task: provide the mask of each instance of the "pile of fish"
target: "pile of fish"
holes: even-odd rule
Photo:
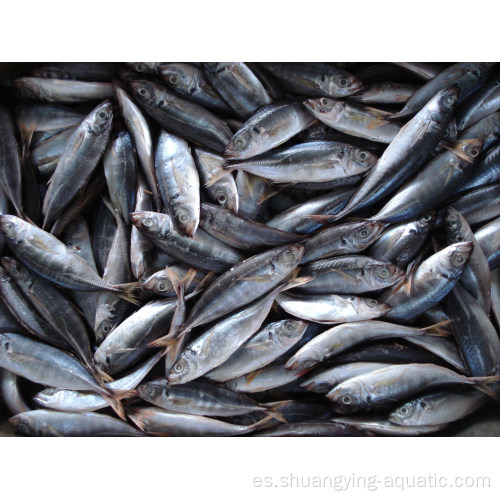
[[[18,433],[35,436],[219,436],[248,434],[262,436],[414,436],[435,433],[485,407],[498,409],[500,385],[500,66],[492,63],[152,63],[35,63],[30,74],[0,83],[0,363],[3,412]]]

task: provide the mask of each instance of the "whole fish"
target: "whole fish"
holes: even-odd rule
[[[388,304],[392,309],[387,313],[386,318],[392,321],[407,322],[417,317],[425,311],[437,304],[452,290],[468,262],[473,249],[473,243],[469,241],[454,244],[447,247],[431,256],[418,266],[408,285],[398,285],[384,292],[380,298],[384,302]]]
[[[374,108],[368,107],[355,103],[323,97],[304,101],[304,106],[310,111],[313,116],[334,129],[349,135],[387,144],[391,143],[400,131],[401,126],[395,122],[390,121],[391,114]]]
[[[351,223],[347,223],[324,229],[309,238],[306,242],[304,256],[301,261],[302,264],[324,258],[361,252],[373,243],[382,231],[384,224],[376,221],[366,221],[368,222]]]
[[[50,227],[58,215],[87,183],[103,154],[108,140],[113,118],[111,102],[105,101],[89,114],[68,140],[58,162],[56,169],[50,180],[49,186],[43,202],[44,228]]]
[[[345,208],[336,215],[337,220],[358,208],[372,204],[391,193],[403,182],[413,174],[429,157],[431,152],[437,145],[447,128],[458,100],[458,88],[454,86],[442,90],[431,99],[399,132],[389,145],[377,163],[369,172],[362,183]]]
[[[202,270],[220,273],[225,271],[242,260],[243,256],[236,250],[226,245],[199,228],[192,238],[183,235],[175,229],[172,219],[169,215],[147,211],[130,213],[131,220],[137,229],[161,250],[179,261]]]
[[[435,221],[435,213],[430,213],[424,215],[418,219],[396,225],[392,225],[386,230],[382,234],[371,247],[369,252],[371,257],[391,262],[401,268],[403,268],[415,257],[429,236]]]
[[[188,145],[186,141],[169,133],[162,131],[159,135],[155,159],[155,169],[161,195],[165,206],[168,210],[178,231],[189,237],[193,236],[198,226],[200,214],[200,186],[198,173]]]
[[[125,422],[106,415],[94,413],[77,413],[61,412],[50,410],[34,410],[19,414],[9,419],[9,423],[15,428],[17,432],[30,436],[59,437],[110,437],[124,436],[128,437],[143,436],[144,434]]]
[[[417,217],[441,204],[448,197],[471,175],[475,159],[480,155],[482,148],[482,141],[469,139],[455,143],[454,148],[460,156],[453,151],[446,151],[429,162],[419,173],[400,188],[377,214],[373,215],[372,219],[391,223],[404,221]]]
[[[350,145],[336,142],[329,142],[315,141],[307,143],[299,144],[277,152],[273,152],[240,162],[231,163],[224,167],[225,170],[242,170],[278,183],[327,182],[364,173],[370,169],[377,161],[377,157],[370,152]]]
[[[229,141],[225,150],[224,158],[230,160],[241,160],[253,157],[268,151],[282,144],[292,137],[313,124],[317,120],[298,102],[271,104],[261,109],[245,122]]]
[[[489,74],[495,63],[457,63],[445,69],[421,87],[415,92],[402,110],[398,113],[398,117],[403,118],[413,115],[423,108],[438,92],[452,85],[456,85],[459,91],[459,102],[463,101],[473,92],[488,78]]]
[[[205,75],[208,80],[218,93],[236,114],[242,118],[248,118],[256,111],[262,107],[271,104],[272,100],[268,94],[265,88],[260,81],[246,64],[241,62],[208,62],[202,64]]]
[[[386,315],[390,310],[390,306],[377,300],[354,295],[326,294],[317,295],[313,294],[303,295],[283,293],[276,298],[276,302],[288,313],[295,317],[309,321],[325,324],[334,324],[355,321],[360,321],[377,318]]]
[[[90,412],[99,410],[108,407],[109,403],[98,393],[94,392],[77,391],[65,389],[47,388],[36,394],[33,399],[37,404],[55,410],[69,412]],[[160,352],[149,359],[142,363],[132,371],[119,379],[107,383],[104,386],[110,389],[129,390],[135,389],[148,374],[164,354]]]
[[[336,257],[312,262],[302,267],[301,274],[314,279],[298,288],[301,292],[317,294],[334,293],[341,293],[356,294],[379,290],[394,285],[404,276],[404,272],[393,264],[369,257],[353,255],[354,256]]]
[[[397,424],[407,426],[421,426],[447,424],[463,418],[472,413],[485,404],[488,400],[488,396],[476,390],[471,390],[464,393],[446,392],[438,392],[422,396],[407,403],[394,410],[389,416],[389,420]]]
[[[16,86],[19,97],[57,103],[76,103],[85,102],[91,100],[101,100],[111,98],[113,94],[112,84],[105,82],[94,82],[69,80],[50,78],[22,77],[13,81],[15,88]]]
[[[259,369],[273,362],[280,356],[289,350],[300,341],[308,325],[307,322],[287,319],[272,323],[265,327],[242,346],[223,363],[213,370],[206,374],[206,377],[217,382],[223,382],[240,376]]]
[[[464,269],[460,278],[460,282],[465,289],[470,292],[475,299],[477,299],[487,315],[489,313],[491,300],[491,278],[488,260],[469,226],[461,214],[452,208],[449,208],[445,223],[445,236],[447,245],[470,240],[473,244],[473,249],[468,264]]]
[[[293,244],[287,246],[277,247],[249,258],[231,268],[210,285],[203,293],[193,307],[183,327],[184,331],[217,319],[247,304],[269,292],[285,280],[293,273],[303,254],[305,248],[301,245]]]
[[[231,109],[212,86],[206,77],[202,69],[191,64],[183,63],[169,63],[165,64],[161,64],[158,69],[167,85],[179,94],[183,96],[187,99],[197,103],[209,109],[218,114],[227,115],[232,113]]]
[[[269,416],[254,424],[246,426],[232,424],[219,420],[202,416],[177,413],[173,413],[163,409],[151,407],[140,407],[129,410],[128,415],[131,420],[144,432],[148,434],[160,436],[229,436],[246,434],[260,428],[274,417]]]
[[[303,236],[283,231],[258,222],[255,222],[235,214],[221,207],[206,203],[202,203],[201,208],[200,225],[205,231],[228,245],[238,249],[249,250],[255,250],[265,247],[271,247],[295,242],[299,242],[303,240]]]
[[[105,151],[103,159],[104,172],[112,204],[116,207],[126,225],[130,225],[129,213],[134,211],[135,206],[136,184],[136,161],[133,142],[129,133],[125,131],[121,131],[113,137]]]
[[[126,299],[134,301],[132,294],[136,284],[128,284],[112,285],[105,283],[86,261],[66,247],[66,245],[50,234],[29,223],[11,215],[0,216],[0,227],[7,239],[11,249],[18,258],[31,269],[45,278],[61,286],[75,290],[90,291],[105,290],[114,292]]]
[[[284,89],[288,91],[299,95],[314,96],[345,97],[360,91],[363,87],[362,83],[353,75],[343,69],[334,66],[329,64],[319,63],[297,63],[293,62],[283,63],[259,63],[266,71],[270,72],[273,76]]]
[[[429,331],[433,331],[434,327],[425,328],[423,329],[398,325],[382,321],[370,321],[361,321],[353,323],[346,323],[332,328],[324,332],[317,336],[304,346],[289,359],[284,368],[295,370],[307,368],[321,363],[327,359],[335,356],[360,343],[383,338],[403,338],[421,335]]]
[[[341,383],[328,393],[327,398],[332,402],[339,413],[346,413],[358,411],[366,411],[368,407],[373,408],[395,404],[400,401],[409,398],[417,393],[448,385],[459,385],[483,387],[488,381],[469,378],[443,367],[426,363],[420,364],[408,364],[394,365],[357,376]],[[491,377],[492,382],[499,377]]]
[[[146,120],[137,105],[131,99],[125,91],[115,82],[114,86],[116,95],[124,121],[133,139],[134,143],[145,180],[153,197],[153,201],[157,210],[161,209],[161,201],[157,183],[154,162],[153,143],[149,126]]]
[[[229,417],[230,416],[246,414],[250,412],[264,412],[268,410],[265,406],[260,405],[248,397],[220,386],[203,381],[195,381],[180,385],[170,386],[165,378],[160,378],[142,384],[138,389],[138,394],[143,400],[161,408],[174,412],[196,415]]]
[[[167,131],[182,136],[186,139],[192,141],[217,153],[223,153],[232,136],[230,129],[224,122],[209,111],[197,104],[182,98],[158,84],[147,81],[130,81],[130,85],[134,96],[148,115]]]

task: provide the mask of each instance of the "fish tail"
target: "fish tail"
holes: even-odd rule
[[[131,398],[137,394],[137,390],[126,390],[110,389],[106,389],[107,393],[102,394],[104,398],[109,405],[122,420],[125,420],[125,414],[122,402],[123,399]]]
[[[286,401],[281,401],[273,403],[266,403],[262,405],[266,408],[266,412],[271,416],[277,420],[282,423],[288,423],[288,422],[279,409],[292,401],[288,400]]]
[[[273,415],[267,415],[267,416],[255,423],[251,425],[250,425],[246,428],[246,432],[251,432],[255,430],[259,429],[263,427],[269,422],[275,418]]]
[[[110,375],[106,373],[95,365],[91,365],[90,367],[95,378],[98,383],[103,384],[111,382],[114,380]]]
[[[138,428],[143,432],[145,432],[145,424],[146,424],[145,420],[142,415],[142,411],[140,412],[136,410],[132,409],[127,412],[127,415]]]
[[[430,326],[421,329],[421,331],[434,336],[445,337],[450,337],[450,332],[446,327],[452,324],[452,320],[445,320]]]
[[[474,384],[477,389],[486,394],[492,398],[498,400],[500,399],[500,382],[500,375],[491,375],[493,376],[471,377],[468,379],[470,383]],[[493,384],[497,384],[495,388],[487,387]]]
[[[140,286],[139,282],[131,282],[133,283],[128,283],[116,285],[112,285],[112,291],[116,293],[123,299],[139,307],[141,304],[136,297],[135,293]]]

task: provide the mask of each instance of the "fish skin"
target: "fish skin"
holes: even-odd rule
[[[481,247],[488,260],[490,270],[496,269],[500,263],[500,218],[497,217],[487,224],[483,226],[474,233],[474,236]]]
[[[192,238],[183,235],[175,230],[170,215],[153,212],[143,211],[130,214],[132,222],[139,231],[145,236],[157,247],[164,252],[187,265],[201,270],[222,273],[242,260],[243,256],[236,250],[224,244],[199,228]]]
[[[376,82],[365,85],[362,91],[349,97],[349,100],[359,102],[373,104],[397,104],[406,103],[416,90],[417,89],[414,85],[395,82]]]
[[[52,226],[57,216],[87,183],[103,154],[109,137],[113,119],[112,107],[110,101],[105,101],[91,112],[83,121],[68,140],[60,157],[55,171],[50,180],[49,187],[43,201],[44,224],[43,228],[47,228]]]
[[[167,131],[174,134],[181,135],[186,139],[192,141],[217,153],[223,153],[232,135],[228,126],[212,113],[201,106],[178,96],[159,84],[147,81],[130,81],[129,85],[135,98],[148,115]]]
[[[0,369],[0,390],[2,395],[2,399],[11,415],[16,415],[31,410],[24,400],[19,387],[20,379],[18,375],[8,370]]]
[[[187,141],[181,138],[162,130],[159,136],[156,150],[155,163],[155,171],[164,205],[170,214],[177,230],[188,237],[193,237],[198,227],[200,215],[200,185],[198,173]]]
[[[14,123],[10,112],[4,104],[0,104],[0,179],[3,190],[5,194],[14,207],[18,215],[22,217],[22,193],[21,168],[19,147],[16,140],[15,134]]]

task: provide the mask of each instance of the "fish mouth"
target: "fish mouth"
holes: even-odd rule
[[[137,226],[137,225],[145,214],[145,212],[131,212],[129,216],[132,223]]]

